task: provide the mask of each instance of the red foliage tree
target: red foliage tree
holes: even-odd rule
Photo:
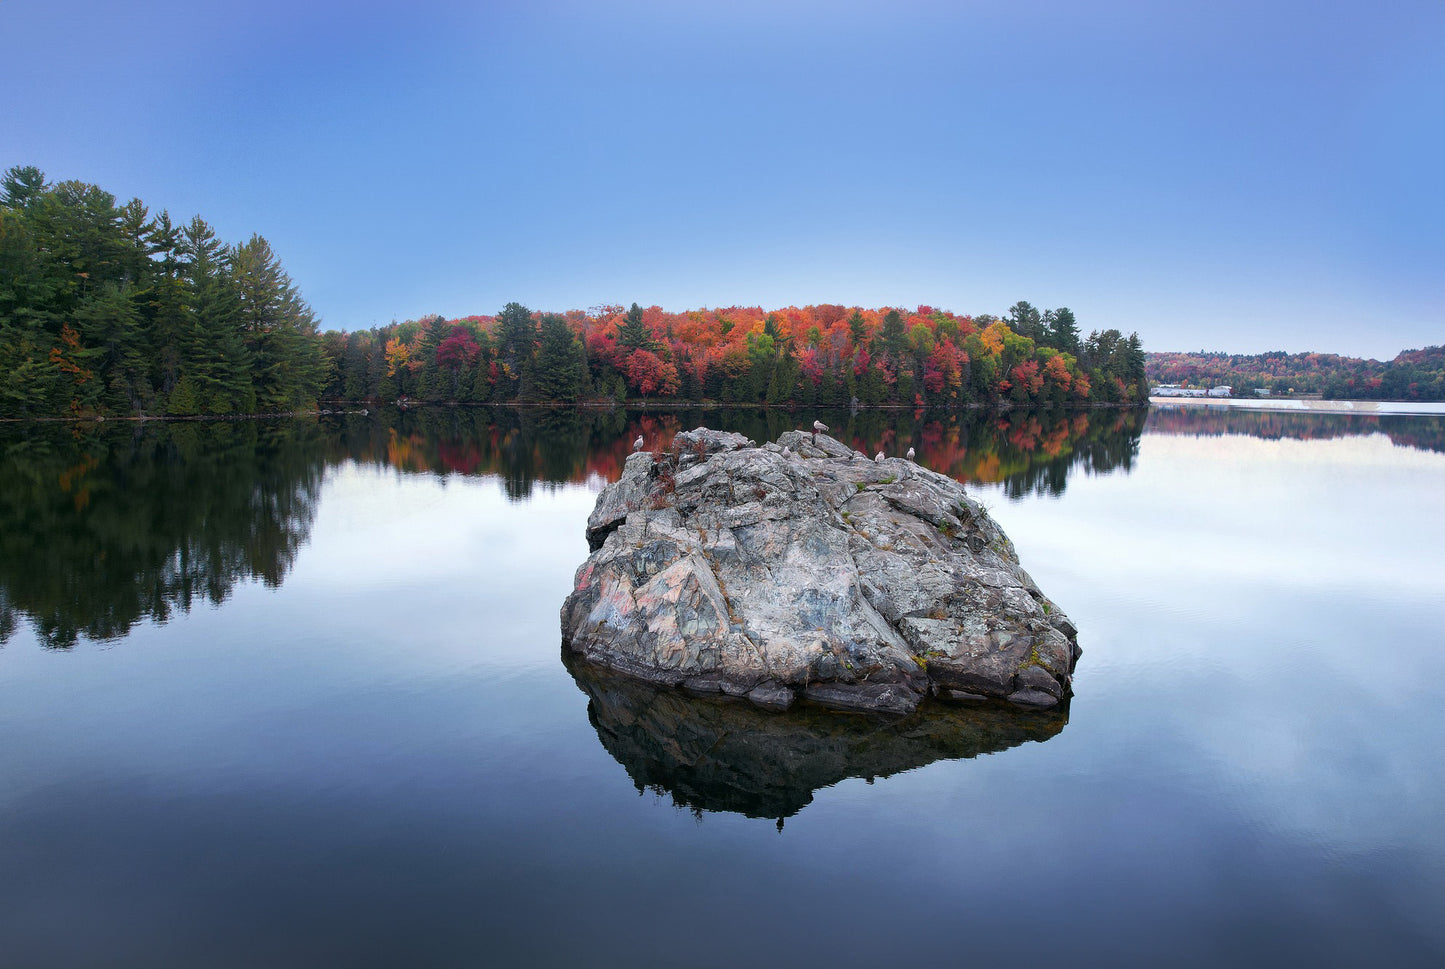
[[[636,350],[629,357],[626,363],[626,379],[631,386],[645,397],[655,393],[666,396],[676,394],[680,386],[677,368],[671,363],[663,360],[649,350]]]
[[[457,370],[474,365],[480,354],[480,348],[472,334],[466,327],[454,326],[451,332],[439,345],[436,353],[437,365],[446,369]]]

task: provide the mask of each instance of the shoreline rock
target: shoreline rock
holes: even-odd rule
[[[1068,696],[1079,651],[1073,624],[1020,567],[1011,542],[960,483],[900,458],[873,461],[827,435],[792,431],[761,447],[740,435],[700,428],[677,435],[670,453],[629,455],[621,479],[602,491],[586,528],[591,554],[579,569],[561,614],[564,649],[584,660],[654,684],[746,698],[764,709],[785,710],[800,698],[835,708],[893,714],[911,713],[924,696],[1004,698],[1033,709],[1052,707]]]

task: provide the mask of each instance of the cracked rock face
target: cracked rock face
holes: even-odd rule
[[[785,709],[800,697],[833,707],[903,714],[912,711],[928,692],[949,699],[1003,698],[1030,707],[1052,707],[1067,696],[1078,653],[1075,627],[1021,569],[1011,543],[980,505],[954,480],[898,458],[874,462],[830,437],[791,431],[761,448],[740,435],[700,429],[677,435],[671,453],[630,455],[620,480],[603,490],[587,526],[591,555],[579,570],[561,613],[564,648],[583,659],[656,684],[748,698],[762,708]]]

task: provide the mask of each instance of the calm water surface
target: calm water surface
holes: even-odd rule
[[[1437,966],[1445,962],[1445,771],[1445,641],[1445,422],[1439,417],[1209,413],[972,416],[959,422],[879,414],[823,416],[866,453],[917,446],[922,462],[973,483],[1043,589],[1072,615],[1084,650],[1066,715],[947,710],[892,724],[805,711],[779,719],[566,670],[559,652],[558,609],[587,550],[582,530],[600,485],[616,474],[637,432],[662,447],[677,429],[730,423],[761,440],[813,415],[553,415],[476,409],[282,423],[0,428],[0,966],[878,966],[923,958],[935,964],[1240,966],[1274,964]]]

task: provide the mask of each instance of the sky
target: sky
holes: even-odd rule
[[[1004,315],[1015,301],[1074,309],[1081,328],[1138,331],[1147,350],[1322,351],[1388,359],[1404,348],[1445,342],[1445,0],[884,0],[528,0],[524,2],[197,0],[0,0],[0,168],[35,164],[52,180],[79,179],[186,219],[199,213],[229,242],[265,235],[326,328],[354,330],[430,314],[494,314],[508,301],[553,311],[637,302],[673,310],[740,305],[934,306],[962,313]]]

